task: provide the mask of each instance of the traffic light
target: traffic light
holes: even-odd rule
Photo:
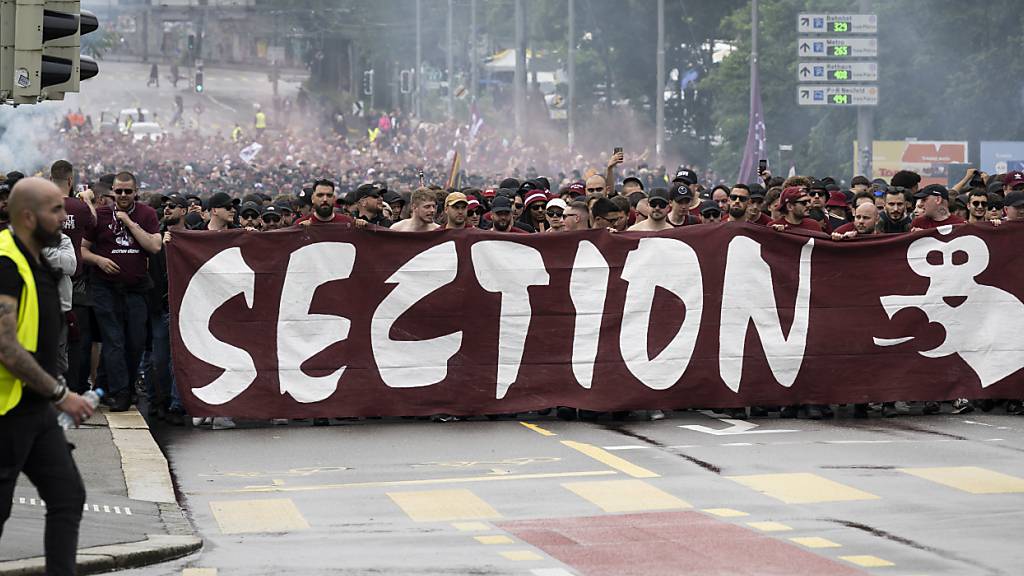
[[[413,79],[414,69],[400,70],[400,90],[402,94],[410,94],[413,90]]]
[[[195,73],[194,87],[196,93],[201,93],[204,91],[203,78],[203,73],[202,69],[197,69]]]
[[[94,31],[99,27],[96,17],[87,11],[80,11],[80,2],[76,0],[0,0],[0,97],[0,103],[31,104],[47,99],[63,99],[64,92],[78,92],[80,80],[91,78],[98,73],[98,67],[93,59],[80,56],[80,36]]]
[[[373,95],[373,86],[374,72],[371,68],[370,70],[365,70],[363,74],[362,89],[363,94],[368,96]]]

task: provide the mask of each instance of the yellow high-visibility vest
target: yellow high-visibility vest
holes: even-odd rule
[[[23,281],[23,286],[19,303],[17,323],[17,340],[31,354],[37,350],[39,322],[38,297],[33,274],[27,258],[18,248],[10,229],[5,229],[0,234],[0,257],[8,257],[14,262]],[[0,363],[0,415],[6,414],[20,402],[23,384],[4,366]]]

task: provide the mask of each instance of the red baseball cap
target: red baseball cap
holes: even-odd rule
[[[825,205],[827,207],[833,207],[848,208],[849,206],[846,201],[846,196],[844,193],[836,191],[838,192],[831,192],[828,200]]]
[[[780,203],[783,205],[790,203],[808,195],[808,191],[805,187],[797,186],[792,186],[784,189],[784,190],[780,197]]]
[[[1024,174],[1020,171],[1014,171],[1006,174],[1003,179],[1004,186],[1009,186],[1007,187],[1013,188],[1024,185]]]

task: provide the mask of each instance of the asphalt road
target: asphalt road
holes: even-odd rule
[[[1024,523],[1024,420],[997,411],[987,414],[854,418],[844,412],[834,421],[780,420],[722,421],[709,413],[678,412],[661,421],[560,422],[551,418],[443,423],[399,419],[348,421],[325,428],[299,423],[283,426],[247,422],[234,430],[157,428],[157,436],[169,459],[184,507],[206,542],[203,552],[183,560],[126,573],[135,575],[440,574],[512,574],[546,576],[573,574],[804,574],[971,575],[1020,574],[1024,555],[1018,533]]]

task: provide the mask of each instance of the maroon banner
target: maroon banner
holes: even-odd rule
[[[177,384],[189,414],[261,418],[513,413],[558,406],[612,410],[975,398],[1024,398],[1024,344],[1017,338],[1024,323],[1024,267],[1018,265],[1024,227],[1011,223],[998,227],[967,226],[841,242],[743,224],[701,225],[656,234],[591,231],[558,234],[514,235],[469,230],[420,233],[356,230],[341,224],[267,232],[176,232],[168,250],[173,359]]]

